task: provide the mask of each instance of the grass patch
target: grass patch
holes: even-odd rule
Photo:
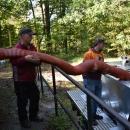
[[[69,119],[67,115],[66,116],[66,112],[65,114],[64,111],[59,109],[58,112],[58,116],[53,116],[50,121],[49,126],[49,130],[70,130],[68,129],[73,130],[69,128],[73,127],[72,126],[71,120],[70,122]]]

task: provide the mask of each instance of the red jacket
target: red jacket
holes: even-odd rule
[[[16,58],[10,59],[10,63],[12,64],[13,73],[13,77],[14,81],[34,81],[36,78],[36,66],[38,66],[42,64],[40,63],[41,64],[36,64],[31,62],[25,61],[24,57],[19,57],[21,58]],[[26,50],[37,51],[34,45],[30,44],[30,48],[29,49],[24,45],[23,45],[19,42],[13,47],[16,48],[24,49]]]

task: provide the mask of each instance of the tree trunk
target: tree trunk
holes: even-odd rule
[[[42,0],[39,1],[39,2],[42,14],[42,18],[43,28],[43,32],[42,36],[44,35],[46,30],[45,29],[45,19],[44,14],[45,16],[43,8],[43,4]],[[40,44],[43,38],[43,37],[40,39],[39,44]]]
[[[50,21],[49,8],[49,4],[48,0],[45,4],[45,13],[46,27],[47,39],[51,40],[50,39]]]
[[[60,14],[61,12],[60,16],[61,18],[65,16],[65,1],[61,0],[63,2],[59,2],[62,3],[60,9],[61,11]],[[66,54],[67,52],[67,37],[66,37],[63,42],[63,47],[65,51]]]
[[[0,21],[0,47],[3,47],[2,42],[2,33],[1,28],[2,30],[1,23]]]
[[[50,41],[51,38],[50,33],[50,21],[49,8],[49,3],[50,2],[46,1],[45,6],[45,16],[46,26],[45,30],[46,30],[47,41]],[[49,53],[52,52],[52,44],[48,42],[47,44],[47,48]]]
[[[67,48],[68,50],[67,43],[67,38],[65,38],[63,42],[65,50],[66,55],[67,53]]]
[[[33,18],[35,19],[36,18],[35,15],[34,8],[33,7],[32,0],[30,0],[32,10],[33,14]],[[37,39],[38,37],[38,33],[36,23],[34,19],[34,23],[35,31],[37,34]],[[38,41],[39,41],[39,40],[38,39]]]

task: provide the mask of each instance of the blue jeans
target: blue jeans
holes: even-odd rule
[[[101,80],[96,80],[88,79],[84,78],[83,81],[85,88],[92,92],[94,94],[99,98],[101,99],[102,89],[102,84]],[[92,101],[92,117],[94,117],[96,115],[97,107],[98,106],[96,102]]]

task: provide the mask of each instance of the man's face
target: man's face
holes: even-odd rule
[[[99,46],[99,51],[101,52],[103,50],[104,44],[105,43],[100,43]]]
[[[22,38],[23,38],[26,43],[30,43],[32,39],[33,38],[31,34],[23,34]]]

